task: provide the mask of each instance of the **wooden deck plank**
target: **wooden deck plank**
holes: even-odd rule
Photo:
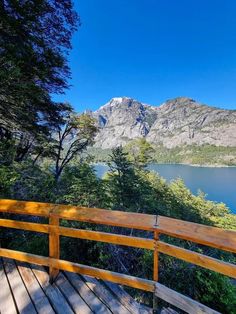
[[[77,292],[70,283],[64,275],[63,273],[59,273],[57,277],[55,282],[58,287],[61,291],[76,314],[91,314],[92,312],[90,308],[87,304]]]
[[[8,279],[14,298],[17,308],[18,311],[22,314],[37,314],[37,313],[26,288],[19,273],[15,263],[13,260],[11,260],[4,258],[3,261],[4,266]]]
[[[110,291],[109,291],[96,279],[92,277],[84,275],[83,277],[86,283],[91,290],[107,305],[110,309],[112,313],[117,314],[121,314],[119,313],[126,314],[130,314],[130,311],[127,310]]]
[[[48,299],[42,289],[28,264],[20,262],[17,262],[17,267],[22,279],[24,283],[33,302],[36,309],[39,314],[51,314],[55,313]]]
[[[121,304],[123,304],[130,312],[134,314],[138,313],[143,314],[152,314],[153,312],[153,310],[152,309],[145,306],[143,306],[134,300],[131,296],[131,295],[126,292],[122,287],[118,285],[108,281],[104,281],[105,285],[115,294]]]
[[[192,299],[177,292],[159,283],[156,283],[155,294],[158,297],[170,304],[171,304],[179,309],[180,309],[187,313],[196,314],[220,314],[220,313],[196,301],[192,300]]]
[[[65,272],[65,275],[76,290],[82,297],[95,313],[107,314],[111,314],[111,312],[105,305],[94,293],[86,284],[79,275],[71,272]]]
[[[0,260],[0,281],[1,285],[0,292],[0,313],[5,314],[17,314],[17,312],[14,301],[12,295],[10,287],[6,276],[2,262],[1,258]]]
[[[72,314],[74,313],[61,292],[58,287],[54,284],[51,285],[49,281],[49,276],[46,272],[44,268],[40,266],[34,266],[34,264],[31,268],[37,279],[44,292],[50,301],[54,309],[57,314]]]

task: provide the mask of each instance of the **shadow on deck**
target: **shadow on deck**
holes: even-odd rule
[[[137,313],[148,314],[153,313],[151,309],[138,303],[126,292],[118,285],[108,282],[100,281],[92,277],[79,275],[74,273],[64,272],[60,272],[53,284],[49,284],[49,275],[43,267],[14,261],[9,259],[4,258],[0,260],[0,314],[12,314],[16,313],[33,314],[39,313],[45,314],[52,313],[67,314],[79,313],[83,314],[92,313],[120,313],[124,314]]]

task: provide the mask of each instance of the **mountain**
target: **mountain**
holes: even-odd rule
[[[92,116],[97,120],[100,130],[95,139],[94,147],[105,149],[127,144],[131,140],[144,137],[151,143],[157,145],[162,145],[167,148],[173,148],[185,145],[196,145],[211,144],[209,145],[236,147],[236,110],[225,110],[201,104],[192,99],[185,97],[180,97],[169,100],[159,106],[153,106],[145,104],[131,98],[125,97],[113,98],[107,103],[96,111],[92,112]]]

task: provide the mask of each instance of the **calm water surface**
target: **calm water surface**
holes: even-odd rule
[[[236,215],[236,167],[225,167],[220,168],[200,167],[194,167],[185,165],[169,164],[150,164],[149,169],[157,172],[168,181],[178,178],[182,178],[184,181],[187,187],[191,190],[193,194],[197,193],[199,189],[207,194],[207,199],[225,203]],[[101,177],[109,170],[108,166],[102,164],[98,164],[94,166],[98,176]]]

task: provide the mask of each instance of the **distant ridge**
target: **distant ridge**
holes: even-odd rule
[[[207,106],[187,97],[179,97],[168,100],[159,106],[148,105],[128,97],[117,97],[112,99],[97,110],[91,113],[96,119],[99,126],[100,130],[96,137],[94,146],[105,149],[127,144],[131,140],[144,137],[151,143],[157,145],[162,145],[168,148],[173,148],[178,146],[195,144],[196,145],[210,144],[211,145],[236,147],[236,110],[228,110]]]

